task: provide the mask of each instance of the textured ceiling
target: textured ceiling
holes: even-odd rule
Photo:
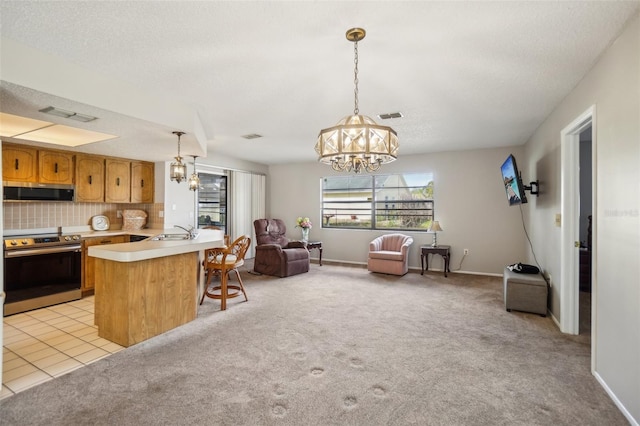
[[[353,113],[353,46],[344,36],[346,29],[357,26],[365,28],[368,36],[359,43],[359,88],[360,112],[396,129],[400,139],[400,155],[523,144],[558,103],[574,88],[640,7],[639,1],[621,2],[284,2],[267,1],[245,2],[146,2],[124,1],[80,2],[0,1],[1,37],[49,53],[71,64],[188,106],[199,115],[210,157],[221,154],[267,164],[315,160],[314,143],[320,129],[332,126],[342,117]],[[122,111],[101,111],[90,105],[75,105],[76,99],[61,99],[2,81],[0,110],[40,118],[29,112],[50,104],[100,117],[89,129],[120,135],[119,139],[86,147],[84,151],[165,161],[175,155],[175,138],[170,131],[179,130],[159,121],[123,117]],[[378,113],[402,112],[403,118],[380,121]],[[255,133],[265,137],[246,141],[240,136]],[[174,141],[159,147],[158,140]],[[69,85],[79,84],[70,74]],[[117,94],[126,103],[127,93]]]

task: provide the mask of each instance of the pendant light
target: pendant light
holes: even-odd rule
[[[197,156],[193,156],[192,155],[193,159],[194,170],[188,181],[190,190],[195,191],[199,188],[200,184],[200,180],[196,171],[196,160]]]
[[[366,34],[365,30],[361,28],[352,28],[346,32],[346,39],[354,43],[355,66],[354,73],[355,94],[354,114],[343,118],[334,126],[320,131],[315,148],[318,155],[318,161],[325,164],[331,165],[334,170],[359,173],[363,171],[372,172],[377,171],[382,164],[394,161],[397,157],[399,147],[397,133],[390,127],[378,125],[371,118],[359,114],[358,95],[358,42],[364,38]]]
[[[175,157],[176,161],[170,164],[170,180],[175,181],[178,183],[186,179],[186,165],[182,161],[182,157],[180,156],[180,152],[181,136],[185,134],[184,132],[174,131],[172,133],[178,136],[178,155]]]

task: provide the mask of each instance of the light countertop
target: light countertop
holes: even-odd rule
[[[172,241],[162,240],[157,241],[145,240],[137,242],[92,246],[88,248],[88,256],[120,262],[132,262],[199,251],[211,248],[224,246],[224,231],[199,229],[197,239]],[[89,231],[81,237],[95,237],[127,234],[144,235],[154,236],[163,233],[171,234],[184,233],[184,231],[174,228],[168,229],[145,229],[138,231]]]
[[[105,237],[123,235],[135,235],[146,236],[151,237],[163,233],[183,233],[184,231],[180,229],[172,228],[171,230],[167,229],[157,228],[146,228],[138,230],[132,230],[112,229],[104,231],[97,231],[91,230],[76,232],[78,234],[83,238]]]

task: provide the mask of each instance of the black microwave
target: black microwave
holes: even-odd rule
[[[15,182],[3,181],[3,201],[55,201],[70,202],[74,201],[75,189],[75,185],[63,184],[51,184],[20,182]]]

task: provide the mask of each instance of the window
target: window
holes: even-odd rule
[[[356,228],[367,229],[428,231],[434,216],[433,183],[432,173],[413,174],[325,177],[322,181],[322,227],[327,228]]]

